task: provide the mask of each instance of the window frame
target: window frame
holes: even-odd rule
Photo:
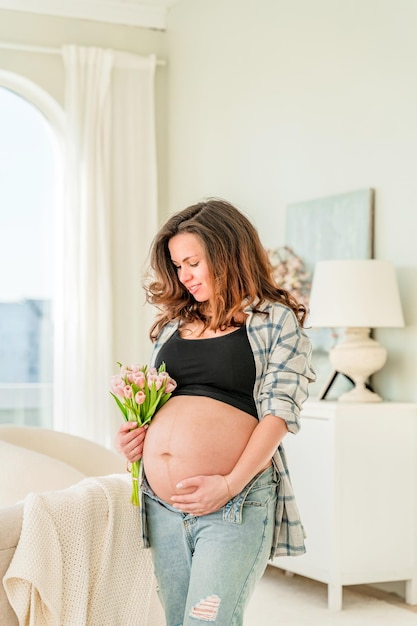
[[[56,184],[57,196],[56,201],[55,230],[58,236],[59,230],[58,223],[62,219],[63,205],[63,187],[64,181],[62,168],[63,158],[65,119],[64,110],[52,96],[37,84],[27,78],[16,73],[0,69],[0,87],[8,90],[21,97],[36,108],[45,118],[50,127],[52,140],[53,149],[55,153],[56,173],[57,177]],[[54,427],[54,421],[52,418],[52,427]],[[54,356],[54,369],[56,360]],[[59,241],[56,248],[59,249]]]

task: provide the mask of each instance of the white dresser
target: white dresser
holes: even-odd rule
[[[307,554],[297,557],[279,557],[273,560],[273,565],[294,573],[328,584],[328,605],[331,610],[341,610],[343,585],[363,584],[390,581],[406,581],[406,602],[417,605],[417,405],[390,402],[351,404],[326,401],[308,401],[303,409],[300,433],[295,436],[288,434],[284,442],[296,498],[307,535],[306,543]]]

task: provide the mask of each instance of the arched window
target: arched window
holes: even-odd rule
[[[53,369],[53,296],[54,274],[54,219],[56,208],[56,184],[59,168],[54,132],[50,122],[36,105],[14,90],[3,86],[0,75],[0,265],[1,269],[0,292],[0,422],[52,427]]]

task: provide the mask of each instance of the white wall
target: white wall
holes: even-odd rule
[[[157,69],[156,84],[160,214],[176,210],[206,195],[219,195],[234,201],[253,217],[267,246],[284,244],[285,208],[288,203],[368,187],[376,188],[375,256],[393,261],[398,272],[407,325],[405,329],[383,329],[376,334],[390,353],[388,363],[375,378],[377,390],[387,399],[417,402],[417,261],[415,199],[417,195],[417,41],[415,34],[417,7],[416,0],[221,0],[181,0],[170,10],[167,33],[88,21],[41,16],[0,10],[0,41],[15,41],[54,47],[66,43],[107,46],[144,54],[153,52],[169,61],[167,67]],[[62,105],[63,99],[63,65],[59,57],[0,50],[0,69],[18,72],[41,86]],[[167,126],[169,130],[168,150],[166,140]]]
[[[407,325],[405,329],[383,329],[376,336],[388,349],[388,363],[374,379],[375,387],[386,399],[417,402],[417,116],[417,4],[416,0],[241,0],[181,0],[171,9],[168,20],[169,56],[169,200],[166,211],[177,210],[207,195],[218,195],[235,202],[254,218],[266,246],[275,247],[284,243],[285,208],[288,203],[370,187],[376,190],[375,257],[392,261],[397,269]]]

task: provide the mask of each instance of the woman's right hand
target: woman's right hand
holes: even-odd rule
[[[115,440],[115,448],[131,463],[138,461],[142,457],[143,445],[146,432],[148,426],[140,427],[139,428],[136,422],[124,422],[119,428]]]

